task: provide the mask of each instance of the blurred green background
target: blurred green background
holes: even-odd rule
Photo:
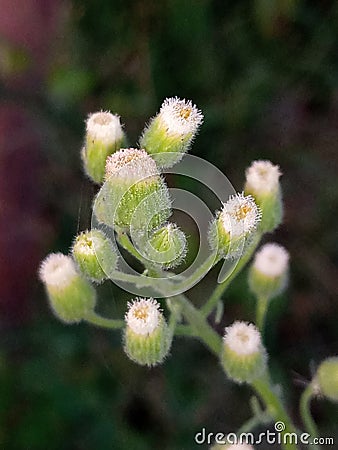
[[[337,1],[273,0],[157,0],[84,0],[0,0],[0,404],[0,448],[6,450],[162,449],[166,450],[208,448],[194,444],[194,435],[204,427],[209,431],[235,431],[249,416],[250,389],[227,381],[214,357],[200,343],[177,337],[165,365],[154,369],[140,368],[128,360],[121,349],[121,335],[82,324],[68,328],[53,318],[36,274],[39,262],[49,251],[68,251],[75,233],[90,226],[91,200],[96,190],[83,175],[79,155],[87,113],[102,109],[120,114],[131,144],[135,145],[145,122],[155,113],[166,96],[190,97],[204,113],[205,120],[191,153],[204,158],[223,170],[238,191],[242,189],[245,169],[253,159],[266,158],[281,166],[286,220],[272,238],[287,247],[291,254],[292,276],[289,292],[273,302],[268,318],[266,338],[274,381],[283,385],[292,418],[301,426],[297,406],[301,392],[323,358],[338,353],[338,238],[337,234],[338,184],[338,5]],[[255,303],[248,291],[245,271],[227,292],[224,321],[215,327],[220,331],[235,319],[251,320]],[[313,401],[312,410],[323,436],[335,436],[338,445],[338,407],[323,399]],[[110,284],[101,288],[100,310],[109,315],[122,317],[129,295]],[[189,296],[198,306],[213,289],[217,274],[214,270]]]

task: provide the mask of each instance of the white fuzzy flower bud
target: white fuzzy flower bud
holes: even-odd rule
[[[39,270],[39,275],[46,288],[50,302],[52,308],[57,317],[67,323],[73,323],[82,320],[88,313],[94,309],[96,300],[94,289],[87,280],[81,277],[77,271],[73,259],[69,256],[59,253],[48,255],[42,263]]]
[[[115,144],[117,141],[121,141],[123,138],[123,131],[120,122],[120,117],[109,112],[101,112],[103,111],[89,115],[88,119],[86,123],[86,129],[88,138],[94,141],[99,141],[103,144],[107,146]]]
[[[252,196],[245,196],[241,193],[233,196],[224,204],[222,209],[218,214],[215,220],[211,223],[209,231],[209,241],[210,245],[213,250],[218,249],[218,254],[220,258],[232,258],[239,257],[243,251],[251,235],[256,229],[261,217],[261,213]]]
[[[121,149],[116,153],[108,157],[106,163],[105,173],[106,180],[113,176],[117,177],[121,180],[125,180],[130,185],[144,178],[159,175],[159,171],[154,160],[149,156],[145,150],[141,149],[127,148],[129,149]]]
[[[280,294],[285,288],[287,284],[289,261],[289,254],[285,248],[275,243],[267,243],[255,255],[254,261],[249,270],[249,285],[252,292],[259,298],[270,299]]]
[[[160,321],[162,314],[160,310],[160,306],[158,302],[152,298],[137,298],[136,300],[128,304],[129,308],[126,314],[126,322],[128,327],[130,327],[133,332],[138,335],[145,335],[150,334],[160,325]]]
[[[158,302],[151,298],[136,298],[134,301],[128,304],[128,310],[125,317],[126,323],[126,327],[124,337],[124,349],[129,358],[138,364],[152,366],[161,363],[169,351],[171,343],[171,336]]]
[[[242,194],[236,194],[238,195],[231,196],[229,200],[224,204],[220,216],[224,230],[229,233],[234,237],[238,237],[246,235],[255,229],[260,220],[261,214],[254,200],[251,196],[245,196]]]
[[[250,167],[246,171],[246,189],[256,195],[266,195],[277,192],[279,188],[279,179],[281,175],[280,169],[278,165],[274,165],[269,161],[258,160],[253,162]]]
[[[168,189],[160,175],[155,162],[144,150],[130,148],[121,150],[107,158],[106,167],[106,181],[97,195],[94,207],[94,212],[99,221],[109,226],[119,228],[128,233],[132,224],[134,230],[143,232],[159,226],[171,215],[171,204]]]
[[[235,323],[225,329],[224,344],[233,352],[238,355],[251,355],[256,353],[260,351],[261,343],[261,337],[259,332],[253,324],[237,321]]]
[[[111,114],[110,112],[97,112],[89,116],[86,123],[86,134],[85,145],[82,150],[82,157],[85,170],[89,177],[96,183],[102,183],[104,178],[105,166],[107,156],[115,152],[120,148],[124,138],[124,134],[121,125],[119,116]]]
[[[72,250],[73,256],[79,268],[84,276],[95,282],[100,282],[110,277],[113,271],[116,269],[118,256],[110,239],[100,230],[97,229],[93,229],[89,231],[83,232],[76,237]]]
[[[282,205],[280,184],[279,179],[281,175],[279,166],[273,164],[269,161],[254,161],[246,171],[245,193],[252,195],[262,211],[262,219],[260,227],[265,232],[272,231],[280,224],[282,217]]]
[[[237,321],[225,329],[221,358],[222,365],[227,375],[236,382],[251,382],[262,374],[266,367],[266,353],[261,341],[261,334],[253,324]]]
[[[189,135],[194,135],[203,121],[203,115],[196,105],[193,105],[191,100],[182,100],[177,97],[172,98],[166,98],[162,104],[159,115],[160,119],[166,127],[169,134],[183,137]]]
[[[159,167],[166,168],[171,167],[182,159],[184,153],[188,151],[191,144],[198,131],[199,126],[203,123],[203,115],[191,101],[182,100],[177,97],[165,99],[158,114],[151,121],[148,127],[146,127],[140,140],[141,147],[146,149],[147,152],[153,156]]]
[[[47,286],[55,288],[62,289],[70,284],[78,275],[77,271],[72,258],[61,253],[57,253],[48,255],[42,263],[39,269],[39,275],[42,282]]]

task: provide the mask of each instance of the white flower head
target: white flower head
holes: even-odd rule
[[[152,298],[137,298],[128,304],[128,310],[126,314],[125,318],[127,325],[135,334],[142,335],[147,335],[152,333],[159,325],[162,317],[162,313],[160,309],[160,305],[157,301]]]
[[[112,145],[116,142],[122,140],[123,136],[123,132],[122,127],[120,121],[120,117],[109,112],[104,112],[103,111],[90,114],[86,122],[86,129],[88,138],[94,141],[98,141],[105,145]]]
[[[96,230],[87,231],[82,233],[76,238],[74,246],[79,254],[84,255],[95,255],[100,247],[102,247],[102,240],[104,239],[104,235],[100,231]]]
[[[277,191],[279,184],[279,179],[281,175],[280,169],[278,165],[274,165],[269,161],[259,160],[257,161],[253,161],[250,167],[247,168],[246,173],[246,191],[250,192],[256,195],[273,193]]]
[[[122,149],[108,157],[106,161],[106,178],[115,175],[121,179],[127,179],[125,180],[135,181],[152,176],[158,175],[159,172],[155,162],[144,149],[140,149],[129,148],[127,149]]]
[[[254,260],[253,267],[259,272],[269,277],[278,277],[282,275],[286,272],[288,268],[289,258],[289,254],[287,250],[283,247],[275,243],[268,243],[263,246],[256,254]]]
[[[75,264],[72,258],[61,253],[52,253],[45,258],[41,264],[39,271],[39,276],[42,282],[48,286],[59,288],[62,288],[67,286],[71,283],[74,278],[78,276],[76,269]]]
[[[193,105],[191,100],[182,100],[177,97],[173,97],[171,98],[166,98],[163,102],[158,116],[166,127],[169,134],[179,135],[183,136],[190,135],[194,135],[203,121],[203,113],[194,105]]]
[[[257,225],[261,219],[261,212],[255,201],[251,195],[246,196],[242,193],[231,196],[227,202],[223,204],[223,209],[221,210],[220,217],[224,230],[232,237],[239,237],[244,236],[256,229]]]
[[[225,328],[225,334],[223,339],[226,346],[233,352],[238,355],[246,356],[255,354],[261,351],[261,336],[257,328],[253,324],[240,321],[236,321],[230,326]]]

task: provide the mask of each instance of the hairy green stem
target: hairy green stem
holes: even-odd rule
[[[121,233],[117,233],[117,240],[120,245],[139,261],[146,267],[149,265],[149,261],[142,256],[136,249],[130,240],[129,236],[125,233],[123,232],[119,232]]]
[[[300,402],[300,412],[306,431],[310,434],[312,439],[318,437],[319,435],[317,427],[312,417],[310,410],[311,400],[314,394],[312,384],[309,384],[304,391],[301,397]],[[320,448],[317,444],[310,447],[316,450]]]
[[[208,300],[201,309],[202,313],[207,317],[214,309],[221,298],[223,294],[227,288],[234,279],[242,270],[251,258],[257,247],[261,239],[262,235],[261,233],[257,232],[253,239],[250,246],[241,258],[233,271],[225,281],[219,284],[214,290],[212,294]]]
[[[196,333],[192,328],[190,325],[178,324],[177,323],[175,330],[175,335],[178,336],[182,336],[197,337]]]
[[[281,447],[285,450],[297,450],[297,445],[293,442],[296,438],[296,430],[291,421],[281,401],[274,391],[267,376],[258,379],[251,383],[252,386],[256,392],[265,404],[268,412],[275,421],[275,423],[282,422],[281,427],[281,434]],[[279,431],[277,427],[275,431]]]
[[[253,430],[257,427],[262,424],[265,424],[271,421],[271,417],[269,413],[265,411],[264,411],[259,415],[255,415],[246,421],[238,430],[236,434],[237,434],[238,437],[241,433],[247,433]]]
[[[114,329],[118,329],[123,328],[125,324],[124,320],[120,320],[104,318],[93,311],[88,313],[84,319],[86,321],[94,325],[99,326],[105,328]]]
[[[257,297],[256,308],[256,325],[262,334],[264,333],[264,329],[265,319],[268,307],[268,299],[264,297],[259,297],[258,299]]]
[[[221,349],[222,341],[221,337],[218,334],[207,322],[199,310],[193,306],[189,300],[183,295],[177,295],[179,296],[173,297],[173,301],[179,302],[182,307],[182,313],[186,320],[187,320],[196,336],[218,357],[219,357]]]

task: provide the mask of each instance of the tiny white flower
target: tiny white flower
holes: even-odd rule
[[[124,178],[127,180],[138,180],[159,174],[155,161],[151,158],[145,150],[130,148],[128,149],[122,149],[107,158],[106,163],[106,179],[113,175],[117,175],[120,178]]]
[[[42,282],[49,286],[57,288],[62,288],[68,286],[78,275],[74,262],[72,258],[61,253],[53,253],[48,255],[42,263],[39,270],[39,275]]]
[[[266,276],[271,277],[279,277],[285,273],[288,268],[289,258],[289,254],[285,248],[275,243],[268,243],[263,246],[256,254],[253,264],[254,269]]]
[[[109,112],[104,112],[100,111],[102,112],[97,112],[90,115],[89,116],[86,123],[86,128],[88,139],[101,142],[104,145],[112,145],[116,142],[122,140],[123,136],[123,132],[122,127],[120,121],[120,117]]]
[[[230,197],[230,199],[224,204],[220,214],[220,218],[225,232],[229,233],[231,237],[238,237],[245,236],[256,228],[261,218],[261,212],[251,195],[245,196],[241,193]]]
[[[162,313],[160,309],[160,305],[157,301],[152,298],[137,298],[128,304],[129,309],[128,310],[125,317],[127,325],[135,334],[140,335],[147,335],[152,334],[155,329],[160,325],[160,321],[162,317]]]
[[[203,115],[199,109],[194,105],[192,104],[191,100],[186,101],[185,99],[182,100],[177,97],[167,98],[163,101],[159,114],[159,117],[166,127],[169,134],[181,135],[183,136],[197,133],[198,127],[203,123]]]
[[[246,171],[246,183],[245,190],[256,195],[260,195],[269,194],[277,191],[279,184],[279,179],[281,175],[280,169],[278,165],[274,165],[269,161],[260,160],[252,162],[250,167]]]
[[[261,336],[257,328],[253,324],[239,321],[235,321],[231,326],[225,328],[225,334],[223,340],[225,345],[233,352],[238,355],[252,355],[261,352]]]

